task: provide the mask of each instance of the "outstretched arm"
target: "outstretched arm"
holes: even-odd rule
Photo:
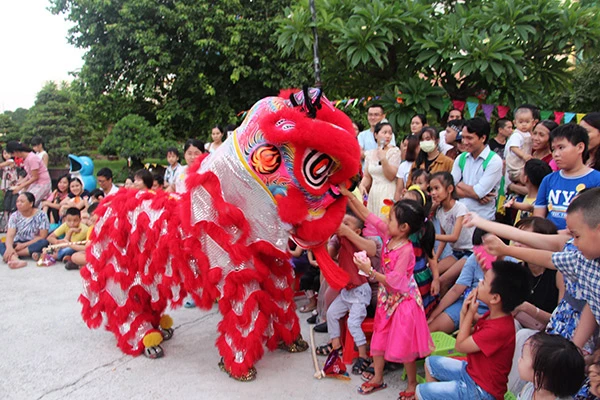
[[[349,205],[352,210],[361,220],[365,221],[370,213],[370,212],[363,203],[352,194],[348,189],[343,186],[339,186],[340,193],[347,197]]]
[[[486,251],[491,254],[497,256],[510,256],[526,262],[552,269],[557,269],[552,260],[552,256],[553,252],[549,251],[513,246],[508,246],[495,235],[488,234],[484,238],[483,242],[485,246]]]
[[[512,240],[533,248],[551,251],[561,251],[565,244],[571,237],[563,234],[551,235],[547,235],[525,231],[508,225],[486,220],[482,218],[475,213],[471,212],[465,216],[464,226],[469,227],[476,227],[490,233],[506,239]]]

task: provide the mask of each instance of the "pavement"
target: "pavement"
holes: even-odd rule
[[[0,399],[31,399],[35,400],[68,399],[245,399],[317,399],[338,400],[361,397],[356,391],[362,382],[359,376],[350,375],[351,381],[331,379],[316,380],[310,351],[294,354],[279,350],[272,352],[266,351],[263,357],[256,365],[258,372],[257,379],[252,382],[237,382],[218,369],[219,356],[215,344],[217,325],[221,318],[216,306],[210,311],[182,308],[169,312],[175,322],[175,336],[163,345],[166,357],[156,360],[125,355],[116,346],[116,341],[112,334],[103,329],[89,330],[81,318],[78,298],[82,285],[78,272],[65,270],[62,262],[50,267],[38,267],[30,260],[27,267],[13,271],[0,261],[0,312],[3,322],[0,336],[6,347],[0,359]],[[395,399],[407,383],[400,380],[401,370],[386,375],[387,389],[370,395],[370,399]],[[299,314],[303,337],[309,342],[309,325],[305,322],[309,314]],[[327,334],[315,333],[316,346],[323,344],[328,340]],[[298,306],[304,304],[305,299],[298,299]],[[321,366],[325,359],[319,356]]]

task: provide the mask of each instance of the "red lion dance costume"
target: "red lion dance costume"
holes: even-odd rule
[[[264,354],[263,343],[271,350],[281,346],[290,351],[303,351],[308,347],[302,339],[291,288],[293,274],[286,248],[289,235],[303,247],[313,249],[324,276],[333,288],[342,288],[348,279],[328,256],[324,244],[341,223],[346,207],[346,199],[335,190],[337,185],[345,183],[359,171],[360,153],[349,118],[323,97],[317,88],[263,99],[254,105],[242,124],[216,152],[197,161],[189,170],[186,181],[187,191],[180,199],[165,193],[142,192],[123,189],[106,199],[97,210],[99,218],[91,237],[92,242],[87,251],[88,264],[81,270],[85,289],[80,297],[83,318],[90,328],[98,328],[106,320],[106,328],[116,336],[119,348],[127,354],[137,355],[143,352],[153,359],[162,355],[161,342],[172,337],[172,320],[163,312],[167,306],[179,306],[188,293],[201,308],[210,309],[217,298],[223,319],[218,326],[219,336],[216,343],[222,358],[220,366],[236,379],[249,380],[256,376],[254,365]]]

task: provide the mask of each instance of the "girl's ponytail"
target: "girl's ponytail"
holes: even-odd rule
[[[419,237],[419,243],[422,249],[428,258],[433,258],[434,256],[433,252],[434,248],[435,240],[435,228],[432,221],[427,218],[421,230]]]

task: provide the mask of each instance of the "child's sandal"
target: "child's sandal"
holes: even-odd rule
[[[358,357],[353,365],[352,370],[352,374],[356,375],[360,375],[364,373],[370,365],[370,360],[360,357]]]
[[[315,349],[315,353],[320,356],[328,356],[334,349],[331,343],[330,343],[320,346]],[[343,356],[342,349],[341,348],[337,349],[339,353],[340,358],[341,357]]]

